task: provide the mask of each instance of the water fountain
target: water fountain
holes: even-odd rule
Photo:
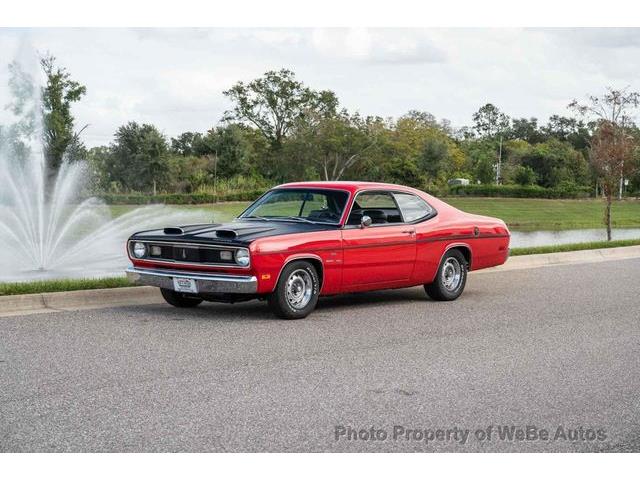
[[[97,198],[82,198],[88,173],[87,165],[82,162],[65,162],[61,167],[49,194],[45,190],[45,161],[41,152],[33,152],[22,162],[14,161],[7,155],[0,152],[0,281],[17,281],[50,278],[93,277],[121,275],[127,263],[124,245],[126,238],[135,231],[165,226],[211,221],[211,213],[200,211],[185,212],[161,205],[138,208],[113,219],[109,207]]]
[[[14,100],[13,117],[8,125],[0,125],[0,282],[58,278],[90,278],[121,275],[128,262],[125,250],[125,241],[133,232],[170,225],[179,225],[212,221],[212,213],[202,210],[182,211],[161,205],[138,208],[113,219],[110,208],[97,198],[87,195],[90,176],[89,168],[85,162],[65,160],[53,180],[48,176],[41,142],[42,132],[38,118],[40,107],[38,91],[30,75],[23,75],[18,89],[22,96]],[[0,97],[0,104],[6,104],[6,99]],[[28,50],[27,57],[33,53]]]

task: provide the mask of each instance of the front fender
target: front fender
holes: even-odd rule
[[[295,235],[278,237],[272,241],[268,239],[262,239],[251,245],[253,271],[258,280],[258,291],[261,295],[273,292],[283,269],[289,262],[297,260],[308,260],[319,263],[322,272],[318,272],[322,279],[321,294],[331,294],[339,292],[342,280],[342,263],[343,259],[341,235],[337,230],[332,232],[321,232],[313,238]]]

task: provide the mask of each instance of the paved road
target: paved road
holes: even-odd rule
[[[426,300],[420,288],[323,299],[312,317],[299,321],[274,320],[263,304],[212,305],[185,312],[161,305],[0,318],[0,451],[565,451],[640,451],[640,259],[470,275],[466,293],[455,303],[438,303]],[[551,440],[503,440],[498,425],[546,428]],[[348,440],[349,427],[358,430],[376,428],[375,440]],[[490,441],[475,431],[494,425]],[[583,440],[570,440],[574,432]]]

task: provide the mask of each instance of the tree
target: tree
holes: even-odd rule
[[[474,128],[481,138],[491,140],[497,140],[496,150],[497,156],[495,168],[495,181],[499,184],[502,180],[502,145],[503,137],[508,131],[510,127],[510,118],[496,107],[492,104],[488,103],[479,109],[472,117],[474,124]],[[485,168],[483,171],[483,177],[486,170]]]
[[[185,132],[176,137],[171,139],[171,148],[172,152],[184,156],[190,156],[195,155],[198,142],[200,142],[202,138],[202,134],[197,132]]]
[[[11,99],[5,108],[11,112],[15,118],[13,123],[6,125],[0,125],[0,147],[8,152],[10,157],[17,161],[24,161],[29,153],[29,145],[34,139],[36,131],[36,118],[41,107],[37,102],[36,88],[32,77],[23,70],[18,62],[14,61],[8,65],[9,75],[8,85]]]
[[[608,240],[612,240],[612,220],[611,211],[613,195],[617,188],[620,177],[625,174],[632,162],[635,148],[635,141],[630,133],[617,127],[612,121],[601,121],[592,139],[590,149],[590,157],[591,163],[599,178],[606,201],[604,220],[606,227]]]
[[[494,169],[495,165],[493,155],[490,155],[485,152],[482,152],[479,157],[476,163],[475,168],[475,176],[481,183],[485,184],[492,183],[495,173]]]
[[[485,138],[495,138],[507,131],[510,124],[510,120],[508,116],[500,111],[497,107],[490,103],[488,103],[479,109],[472,117],[474,124],[474,128],[480,137]]]
[[[448,170],[447,162],[449,155],[448,141],[442,137],[432,136],[425,141],[421,157],[420,158],[419,165],[427,174],[431,179],[437,179],[443,171]]]
[[[456,176],[468,176],[469,167],[467,158],[456,143],[442,130],[439,128],[429,130],[424,141],[422,150],[418,158],[417,164],[420,170],[427,173],[428,177],[427,182],[433,184],[438,183],[443,184],[450,178]]]
[[[519,165],[515,168],[514,179],[516,183],[523,186],[532,185],[536,184],[537,176],[531,167]]]
[[[372,126],[376,119],[362,117],[357,114],[352,115],[344,110],[335,115],[327,116],[317,114],[313,117],[308,116],[296,126],[297,155],[308,164],[312,164],[324,180],[339,180],[362,158],[363,154],[372,148],[376,142],[376,138]]]
[[[151,189],[155,184],[162,186],[168,177],[168,146],[165,138],[153,125],[131,122],[118,128],[116,132],[114,141],[111,145],[111,152],[109,163],[110,181],[119,183],[124,189],[140,191]]]
[[[88,149],[86,157],[91,173],[92,186],[94,190],[111,192],[112,193],[119,193],[121,184],[113,180],[112,164],[113,160],[111,149],[107,146],[99,146]]]
[[[632,133],[633,123],[631,119],[632,112],[640,106],[640,93],[626,89],[616,90],[609,87],[603,96],[589,96],[587,103],[581,104],[575,100],[570,103],[569,107],[583,116],[589,116],[596,119],[597,129],[590,143],[589,156],[593,167],[600,179],[606,203],[604,219],[607,231],[607,239],[611,241],[611,226],[612,222],[611,213],[612,199],[617,185],[620,197],[622,193],[622,183],[625,176],[631,173],[635,147],[637,143]]]
[[[586,124],[581,120],[573,118],[556,115],[552,115],[546,125],[541,128],[542,133],[547,139],[554,138],[561,141],[565,141],[571,143],[575,149],[583,151],[588,147],[591,133],[591,126]]]
[[[44,147],[49,179],[56,175],[65,155],[72,159],[78,159],[78,155],[84,152],[79,136],[84,127],[77,133],[74,129],[74,118],[71,112],[71,105],[81,99],[86,93],[86,87],[78,82],[73,80],[65,68],[57,67],[55,57],[48,55],[41,59],[40,65],[46,77],[46,84],[42,89],[43,129]]]
[[[248,128],[240,124],[230,124],[210,129],[206,135],[202,136],[194,143],[193,150],[193,154],[201,156],[211,156],[215,157],[216,161],[215,167],[217,175],[224,177],[230,177],[242,173],[247,173],[252,169],[252,165],[255,161],[251,133]]]
[[[320,116],[330,116],[335,113],[338,103],[337,98],[333,92],[327,90],[321,91],[314,91],[295,79],[295,74],[289,70],[283,69],[279,71],[268,71],[263,76],[248,83],[238,82],[230,89],[222,93],[235,103],[233,110],[225,112],[223,121],[236,121],[251,125],[258,129],[274,147],[280,147],[284,138],[301,118],[311,115]]]
[[[529,119],[525,118],[513,119],[512,123],[507,135],[509,139],[516,139],[523,140],[531,144],[538,143],[544,140],[544,136],[538,128],[538,122],[536,118],[532,117]]]
[[[583,155],[572,147],[569,143],[560,141],[556,139],[549,140],[532,146],[530,150],[522,154],[521,159],[522,165],[531,168],[535,173],[541,186],[549,188],[559,187],[562,184],[586,184],[588,177],[588,167],[587,162]]]
[[[435,127],[439,126],[435,116],[429,112],[416,110],[409,110],[404,116],[399,119],[399,121],[404,120],[402,119],[411,120],[417,124],[422,126]]]
[[[434,116],[426,112],[420,112],[413,110],[402,116],[395,123],[389,120],[381,125],[378,145],[376,150],[380,157],[378,163],[381,180],[392,182],[403,182],[413,186],[420,187],[426,184],[432,185],[445,183],[447,177],[455,171],[464,170],[465,159],[463,154],[448,134],[445,125],[436,121]]]

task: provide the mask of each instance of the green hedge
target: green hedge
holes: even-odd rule
[[[265,189],[249,191],[221,194],[216,196],[212,194],[208,193],[176,194],[161,194],[155,195],[135,193],[131,194],[99,194],[95,196],[103,199],[106,203],[114,205],[134,205],[157,204],[175,204],[179,205],[190,204],[203,204],[219,202],[234,201],[250,201],[254,200],[264,193]]]
[[[490,197],[541,198],[555,199],[562,198],[588,198],[592,192],[590,188],[573,186],[557,188],[545,188],[538,186],[501,185],[483,184],[479,185],[457,185],[449,187],[448,192],[438,192],[444,194],[458,196]],[[96,195],[109,204],[118,205],[174,204],[178,205],[191,204],[202,204],[231,201],[251,201],[263,194],[266,189],[237,192],[220,194],[216,196],[210,193],[172,194],[162,194],[154,195],[138,193],[122,194],[105,193]]]
[[[569,186],[556,188],[546,188],[538,186],[502,185],[480,184],[482,185],[456,185],[449,188],[449,195],[481,197],[504,197],[527,198],[545,198],[549,199],[566,198],[588,198],[592,190],[588,187]]]

